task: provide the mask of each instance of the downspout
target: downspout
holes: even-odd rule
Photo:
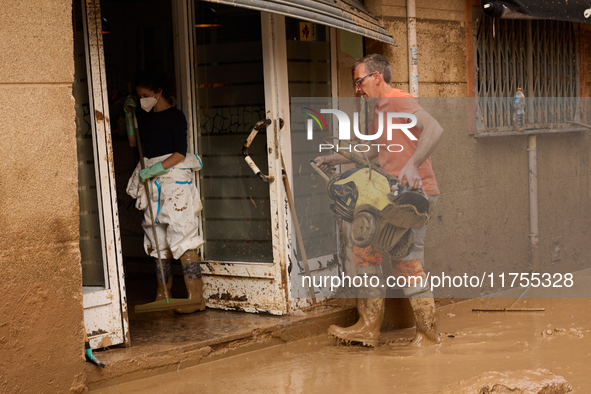
[[[538,216],[538,203],[537,180],[537,162],[536,139],[536,134],[532,135],[528,135],[528,149],[527,147],[529,166],[529,197],[530,219],[530,230],[531,264],[532,272],[539,272],[540,267],[539,262],[539,251]]]
[[[419,97],[418,82],[418,66],[417,64],[418,60],[417,49],[416,26],[416,7],[415,0],[407,0],[407,33],[408,37],[409,81],[409,93],[414,97]]]
[[[530,224],[530,233],[529,233],[531,253],[531,266],[532,272],[540,272],[539,249],[538,209],[537,171],[537,160],[536,137],[535,133],[528,136],[528,170]],[[532,22],[527,20],[527,54],[528,74],[527,103],[526,107],[528,111],[527,123],[534,124],[533,113],[533,98],[534,94],[533,83],[533,49]]]

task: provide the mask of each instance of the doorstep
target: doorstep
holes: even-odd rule
[[[356,313],[354,306],[345,304],[340,306],[320,306],[306,312],[298,312],[294,315],[284,316],[275,316],[264,314],[252,314],[238,311],[208,310],[196,314],[180,316],[169,312],[142,314],[140,318],[130,319],[131,347],[123,347],[94,351],[94,355],[105,364],[106,368],[100,368],[93,364],[87,362],[86,371],[86,383],[89,390],[94,390],[173,371],[208,362],[304,338],[321,334],[332,324],[347,326],[355,323]]]

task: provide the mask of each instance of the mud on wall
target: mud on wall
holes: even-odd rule
[[[432,271],[459,271],[468,273],[488,271],[528,272],[530,268],[528,167],[527,140],[525,136],[483,138],[476,139],[468,134],[468,118],[465,99],[455,99],[456,106],[442,105],[436,116],[445,130],[443,138],[432,157],[434,169],[441,192],[426,240],[426,265]],[[588,241],[591,218],[591,178],[589,151],[591,147],[591,133],[583,132],[557,135],[539,135],[537,139],[540,267],[547,272],[567,272],[588,267],[590,263],[591,245]],[[437,97],[452,103],[455,98],[466,97],[467,88],[464,1],[457,0],[435,3],[417,0],[417,27],[419,90],[420,97]],[[365,3],[367,8],[380,18],[397,42],[396,48],[366,38],[366,53],[380,53],[389,59],[393,67],[393,87],[408,90],[408,72],[406,10],[406,0],[370,0]],[[581,65],[583,92],[587,97],[591,91],[591,30],[584,28],[581,33],[582,44]]]
[[[1,138],[0,183],[0,268],[2,272],[0,312],[0,392],[65,392],[83,388],[83,331],[82,295],[78,225],[77,169],[74,102],[72,96],[73,64],[72,0],[18,1],[0,0],[0,128]]]

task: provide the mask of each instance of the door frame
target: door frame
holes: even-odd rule
[[[291,173],[290,109],[289,104],[288,73],[286,43],[285,19],[283,15],[261,12],[262,25],[265,96],[265,101],[267,118],[272,120],[272,126],[268,128],[267,139],[269,174],[273,176],[275,181],[269,185],[270,189],[273,250],[273,257],[276,268],[276,279],[281,285],[279,289],[283,298],[285,313],[289,313],[290,309],[291,290],[289,273],[292,267],[290,258],[292,254],[291,232],[292,220],[284,185],[282,179],[283,175],[282,154],[287,175]]]
[[[93,144],[103,257],[108,280],[104,289],[83,293],[84,322],[91,346],[94,349],[130,342],[129,327],[122,258],[113,156],[108,96],[102,34],[102,24],[100,8],[100,0],[79,0],[82,6],[90,112],[90,120],[93,138]]]

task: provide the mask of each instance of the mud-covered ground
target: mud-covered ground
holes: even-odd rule
[[[439,308],[438,315],[441,344],[420,348],[407,347],[408,341],[413,334],[413,328],[382,333],[380,346],[375,349],[337,344],[326,334],[237,356],[97,391],[102,393],[259,393],[441,393],[447,387],[448,392],[473,392],[489,380],[508,381],[521,388],[534,387],[543,378],[562,383],[563,390],[570,384],[576,393],[591,393],[591,375],[588,368],[591,357],[591,299],[521,299],[513,308],[544,308],[545,312],[473,312],[472,309],[501,308],[511,306],[516,299],[495,299],[491,300],[475,300]],[[489,373],[497,371],[508,375]],[[548,391],[556,394],[566,391]]]

